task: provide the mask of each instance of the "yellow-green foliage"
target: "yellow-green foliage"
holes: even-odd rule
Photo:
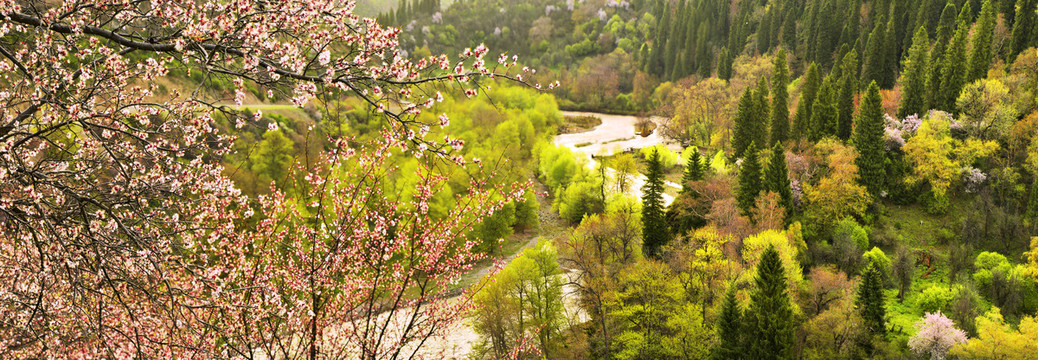
[[[800,264],[798,260],[799,253],[796,246],[790,240],[785,232],[772,230],[768,230],[749,237],[743,240],[743,247],[742,254],[743,260],[747,263],[749,268],[754,268],[765,250],[770,246],[774,246],[779,255],[785,269],[788,283],[790,289],[799,289],[804,280]],[[753,272],[749,271],[744,273],[744,277],[746,276],[753,277]]]

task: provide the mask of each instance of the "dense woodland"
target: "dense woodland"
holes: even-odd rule
[[[114,2],[98,6],[40,1],[0,2],[0,104],[0,206],[0,357],[23,358],[450,358],[455,346],[469,359],[791,359],[877,358],[1038,359],[1038,0],[405,0],[358,2],[356,10],[376,19],[366,20],[330,1],[157,2],[146,9]],[[578,149],[554,144],[557,135],[591,130],[596,119],[563,115],[566,110],[638,116],[666,141],[642,149],[618,149],[588,157]],[[438,337],[460,328],[475,335],[471,342],[453,345]]]
[[[419,4],[381,19],[409,30],[402,46],[415,55],[457,50],[482,44],[512,50],[538,71],[534,78],[562,83],[553,93],[562,108],[663,116],[660,131],[685,151],[656,150],[608,157],[602,164],[621,175],[604,176],[584,167],[568,149],[540,148],[535,174],[551,191],[555,212],[573,228],[508,265],[476,300],[484,306],[474,321],[485,338],[482,355],[493,359],[522,349],[553,358],[663,359],[668,358],[1030,358],[1038,335],[1033,317],[1038,311],[1038,243],[1032,241],[1038,219],[1038,144],[1032,140],[1038,119],[1038,26],[1036,1],[875,1],[847,0],[771,1],[513,1],[465,0],[444,8]],[[585,316],[576,322],[564,314],[558,273],[579,273],[574,281]],[[649,179],[641,199],[624,196],[620,182],[632,168]],[[665,206],[659,196],[665,174],[682,173],[677,200]]]

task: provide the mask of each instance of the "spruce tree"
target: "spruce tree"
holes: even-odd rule
[[[1030,220],[1033,224],[1038,221],[1038,177],[1036,177],[1033,184],[1031,189],[1030,196],[1027,206],[1025,217]]]
[[[886,331],[885,316],[885,301],[884,290],[882,286],[882,277],[879,271],[871,261],[862,273],[862,279],[858,289],[857,300],[865,326],[869,333],[875,335],[885,335]]]
[[[884,116],[881,98],[878,85],[873,82],[868,87],[863,97],[854,133],[853,144],[859,153],[856,163],[859,169],[859,183],[866,187],[869,193],[875,198],[879,195],[884,178],[885,171],[884,124]]]
[[[967,51],[967,44],[970,25],[959,20],[955,34],[942,62],[940,88],[931,88],[939,99],[931,106],[937,109],[951,112],[955,111],[955,103],[966,82],[968,66]],[[970,8],[967,1],[960,12],[960,19],[964,14],[968,13]]]
[[[852,50],[843,57],[841,68],[841,74],[839,92],[836,100],[838,111],[838,126],[837,135],[840,139],[845,141],[850,138],[853,126],[854,101],[858,88],[858,63],[856,50]]]
[[[751,142],[744,154],[738,177],[739,186],[737,194],[737,201],[744,214],[748,216],[755,205],[756,199],[763,187],[762,180],[762,167],[760,162],[758,149],[755,142]]]
[[[723,46],[718,55],[718,59],[717,74],[718,78],[724,80],[730,80],[732,73],[732,60],[729,49]]]
[[[787,288],[787,281],[784,268],[777,251],[773,246],[769,246],[763,253],[757,267],[757,272],[754,282],[756,286],[751,294],[749,306],[745,314],[744,321],[747,358],[752,359],[789,359],[793,357],[794,337],[793,313]]]
[[[705,170],[701,155],[698,148],[693,147],[685,168],[682,179],[682,193],[687,193],[691,192],[689,185],[693,182],[703,180]]]
[[[734,122],[733,137],[732,144],[734,152],[734,156],[737,158],[741,157],[751,142],[754,141],[753,136],[755,129],[752,129],[755,123],[754,118],[758,112],[756,108],[758,106],[758,102],[752,89],[747,87],[739,101]]]
[[[1036,9],[1038,6],[1038,0],[1018,0],[1013,25],[1012,34],[1011,51],[1010,58],[1014,57],[1035,42],[1033,33],[1035,25]],[[1007,2],[1013,0],[1003,0]]]
[[[834,101],[831,76],[827,76],[820,87],[814,103],[812,107],[812,115],[810,123],[811,129],[809,139],[811,141],[816,142],[827,136],[835,136],[837,127],[838,110]]]
[[[781,143],[776,143],[773,148],[768,164],[764,174],[764,190],[777,193],[780,197],[780,203],[786,210],[787,214],[791,212],[792,208],[792,197],[790,183],[786,161],[785,151]]]
[[[909,52],[909,57],[905,66],[905,70],[903,78],[902,98],[898,112],[898,116],[903,118],[913,114],[918,114],[922,115],[927,110],[926,97],[927,90],[926,85],[926,76],[928,73],[928,55],[929,41],[925,26],[919,26],[912,41],[912,47]]]
[[[770,91],[768,82],[766,78],[762,76],[759,80],[758,85],[754,91],[756,102],[750,128],[750,139],[760,144],[767,144],[769,133],[768,124],[769,126],[770,110],[771,106],[769,98]]]
[[[793,138],[800,139],[808,134],[812,108],[814,102],[820,85],[820,77],[817,65],[813,63],[808,68],[808,70],[802,82],[801,95],[797,105],[797,110],[794,121],[793,134]]]
[[[777,54],[774,63],[774,67],[772,81],[772,99],[770,115],[770,131],[769,144],[772,145],[786,140],[788,136],[789,126],[789,110],[788,106],[789,96],[788,92],[789,72],[786,59],[786,54],[784,49],[780,49]]]
[[[868,38],[865,55],[865,68],[864,66],[862,77],[865,82],[869,82],[876,81],[878,85],[884,76],[885,66],[888,56],[886,45],[886,24],[882,22],[878,22],[875,26]]]
[[[735,296],[735,285],[729,285],[718,319],[717,328],[717,332],[719,343],[713,350],[711,358],[717,360],[742,359],[744,355],[743,340],[742,310]]]
[[[938,24],[936,36],[930,54],[928,63],[930,68],[926,88],[928,89],[926,97],[926,103],[928,108],[936,108],[940,98],[941,81],[945,55],[949,44],[955,31],[955,21],[957,8],[954,2],[949,1],[945,6],[941,14],[940,20]]]
[[[992,46],[995,23],[995,10],[990,0],[985,0],[976,26],[972,41],[973,48],[970,57],[970,73],[967,82],[971,82],[985,77],[990,66],[992,58]]]
[[[661,160],[658,151],[654,150],[647,164],[646,182],[642,189],[643,193],[642,197],[643,245],[643,253],[647,256],[658,259],[660,255],[660,248],[669,241],[668,228],[665,217],[665,212],[663,204],[664,178]]]

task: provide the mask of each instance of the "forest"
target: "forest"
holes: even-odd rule
[[[362,0],[76,1],[0,0],[0,358],[25,359],[874,359],[1038,359],[1038,0]]]

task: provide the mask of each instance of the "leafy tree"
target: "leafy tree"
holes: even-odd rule
[[[884,121],[882,103],[878,85],[874,83],[869,85],[865,93],[856,123],[853,141],[855,148],[859,151],[859,156],[856,160],[859,172],[859,183],[866,187],[873,197],[878,197],[884,180],[886,155],[884,141]]]
[[[809,126],[812,115],[812,108],[820,86],[820,76],[817,64],[812,63],[808,68],[807,74],[802,78],[801,95],[798,101],[797,109],[793,126],[793,138],[800,139],[807,135],[810,130]]]
[[[858,61],[857,50],[853,49],[845,55],[842,61],[838,93],[836,100],[839,114],[837,136],[842,140],[846,141],[851,137],[853,126],[854,100],[858,90]]]
[[[762,177],[762,167],[760,163],[759,154],[757,150],[756,142],[751,142],[746,152],[738,175],[739,185],[737,196],[738,203],[744,214],[750,214],[755,203],[757,197],[763,188]]]
[[[990,0],[985,0],[982,6],[980,16],[977,22],[975,31],[971,42],[973,46],[969,60],[970,72],[966,82],[970,82],[985,77],[993,56],[992,51],[992,45],[994,34],[996,17],[994,6]]]
[[[892,266],[893,277],[896,283],[898,291],[898,299],[899,303],[903,303],[906,293],[910,290],[915,271],[915,260],[910,251],[905,247],[900,247],[897,251]]]
[[[977,317],[978,337],[969,339],[967,343],[960,343],[952,348],[948,355],[971,359],[1026,359],[1031,360],[1038,359],[1038,321],[1033,317],[1027,316],[1022,319],[1015,330],[1005,321],[997,308],[993,308],[987,314]]]
[[[914,182],[925,182],[930,185],[931,196],[936,199],[946,199],[946,192],[963,167],[972,163],[976,160],[991,155],[998,147],[997,143],[980,141],[975,139],[968,139],[964,141],[952,138],[950,129],[951,123],[950,115],[942,112],[935,112],[926,117],[914,136],[909,139],[903,148],[907,158],[914,166],[913,174],[908,179]],[[927,206],[933,212],[939,212],[943,211],[937,202]]]
[[[858,289],[857,300],[861,310],[861,315],[865,322],[865,326],[871,334],[875,334],[882,335],[886,334],[886,312],[884,294],[881,275],[878,269],[875,265],[870,263],[863,271],[861,282]]]
[[[1011,57],[1014,57],[1030,46],[1034,43],[1033,34],[1035,25],[1036,9],[1038,6],[1038,0],[1016,0],[1016,11],[1012,28]]]
[[[832,140],[824,140],[815,146],[819,155],[827,160],[828,172],[816,185],[807,187],[805,191],[806,202],[805,209],[805,215],[811,220],[809,230],[814,234],[833,225],[838,221],[848,217],[862,215],[871,200],[866,188],[857,183],[858,168],[855,164],[857,155],[854,149]]]
[[[644,254],[651,257],[660,257],[660,248],[669,241],[669,236],[662,196],[664,189],[664,178],[659,152],[654,150],[649,160],[647,166],[646,182],[642,189],[642,221],[644,225],[642,231]]]
[[[827,307],[816,316],[809,319],[803,326],[804,337],[804,357],[810,359],[852,358],[858,354],[858,345],[861,338],[865,333],[865,328],[860,314],[855,307],[852,291],[837,287],[826,289],[831,292],[827,294]],[[842,273],[838,273],[847,286],[851,284]],[[812,275],[812,282],[827,279],[817,279]]]
[[[926,99],[928,90],[926,86],[928,70],[928,52],[930,47],[929,40],[925,27],[920,26],[913,37],[912,44],[906,64],[902,82],[903,86],[902,91],[902,100],[898,110],[898,116],[902,118],[915,114],[924,114],[927,109]]]
[[[787,290],[786,272],[777,252],[773,246],[765,250],[757,267],[757,273],[754,281],[755,287],[750,296],[750,303],[745,315],[744,326],[745,326],[746,358],[757,359],[788,359],[793,357],[794,335],[793,310]]]
[[[967,339],[965,332],[954,327],[954,322],[939,312],[926,314],[923,319],[915,323],[918,332],[909,339],[908,344],[911,350],[916,353],[921,355],[925,355],[929,354],[931,359],[936,360],[943,359],[951,348],[957,344],[966,343]]]
[[[1010,128],[1017,118],[1017,109],[1007,102],[1009,90],[1001,81],[992,79],[982,79],[965,86],[957,100],[957,106],[964,129],[969,136],[981,139],[992,140],[1001,138],[1008,133]]]
[[[772,75],[772,96],[770,118],[770,132],[769,143],[771,146],[784,141],[788,138],[789,126],[789,96],[788,92],[789,70],[787,64],[785,49],[780,49],[775,58],[774,67]]]
[[[735,286],[733,284],[728,287],[717,323],[716,329],[719,342],[711,354],[711,358],[719,360],[724,359],[738,359],[744,356],[745,352],[743,336],[742,311],[735,295]]]
[[[776,143],[772,149],[771,156],[764,174],[763,190],[777,193],[780,197],[780,205],[785,209],[787,214],[791,213],[792,209],[792,196],[786,161],[786,156],[785,151],[781,143]]]

